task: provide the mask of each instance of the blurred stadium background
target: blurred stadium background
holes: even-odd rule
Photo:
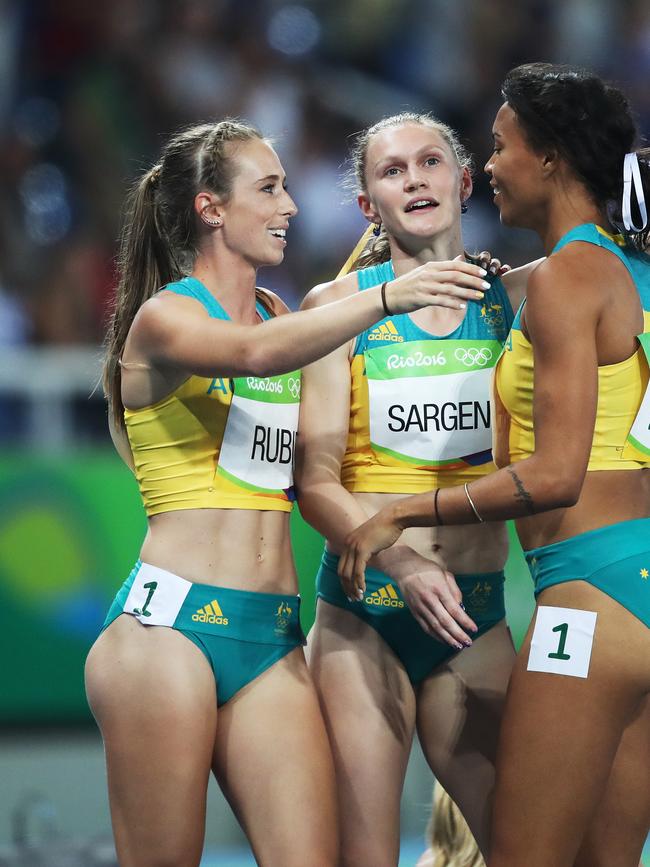
[[[166,135],[182,124],[230,115],[247,117],[275,140],[300,212],[292,223],[285,264],[262,275],[261,283],[279,292],[294,309],[307,289],[335,273],[365,225],[342,182],[349,136],[380,117],[406,108],[430,110],[460,131],[480,167],[465,226],[469,248],[488,249],[515,265],[541,253],[530,232],[502,232],[480,169],[490,152],[490,129],[504,73],[515,64],[531,60],[582,63],[617,82],[629,93],[643,131],[650,132],[650,6],[646,0],[396,0],[115,0],[111,4],[72,0],[0,0],[0,569],[0,631],[3,647],[0,680],[0,867],[114,865],[101,744],[84,701],[82,665],[114,591],[132,567],[145,526],[133,479],[110,449],[103,398],[98,388],[102,334],[114,280],[113,258],[125,191],[134,176],[153,162]],[[416,863],[428,814],[432,781],[416,746],[405,790],[403,866]],[[253,865],[235,820],[214,786],[210,798],[205,865]],[[516,549],[508,565],[508,604],[514,636],[519,641],[532,606],[530,584]],[[295,516],[294,530],[308,627],[313,609],[312,583],[321,540]]]

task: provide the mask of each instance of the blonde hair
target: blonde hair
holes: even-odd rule
[[[426,833],[430,841],[433,857],[430,867],[485,867],[485,862],[462,814],[453,800],[440,784],[435,782],[432,816]]]
[[[449,126],[428,113],[403,112],[382,119],[358,134],[354,140],[350,153],[351,168],[345,184],[357,193],[367,192],[366,170],[368,148],[372,137],[386,129],[393,128],[409,124],[416,124],[430,128],[439,133],[452,152],[461,170],[466,169],[472,174],[473,168],[472,157],[463,145],[455,131]],[[350,270],[358,270],[390,260],[390,251],[389,240],[382,226],[378,234],[366,247],[352,265]]]

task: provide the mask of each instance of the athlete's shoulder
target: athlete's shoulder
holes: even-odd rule
[[[358,291],[358,285],[357,272],[352,272],[344,276],[331,281],[320,284],[312,288],[306,295],[301,304],[301,309],[307,309],[316,307],[351,296]]]
[[[542,263],[545,259],[538,259],[519,267],[513,268],[500,276],[501,281],[510,301],[513,311],[517,310],[526,294],[529,277],[538,265]]]
[[[133,321],[132,330],[150,332],[158,335],[176,327],[178,323],[178,316],[195,316],[208,317],[208,312],[200,301],[194,297],[177,294],[164,288],[143,303],[139,309]]]
[[[591,314],[600,310],[613,280],[618,277],[621,264],[604,249],[591,246],[588,250],[586,244],[572,244],[564,247],[540,262],[530,274],[527,283],[527,320],[533,312],[545,315],[554,315],[557,324],[560,319],[577,317],[585,321]]]

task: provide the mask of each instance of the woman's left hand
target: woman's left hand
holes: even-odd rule
[[[344,550],[339,560],[338,573],[347,596],[355,600],[362,598],[365,585],[365,571],[367,563],[373,555],[395,543],[403,531],[394,518],[391,510],[388,506],[352,532],[346,537]]]

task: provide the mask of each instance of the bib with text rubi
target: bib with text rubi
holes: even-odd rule
[[[452,466],[489,451],[491,447],[490,381],[493,369],[502,347],[498,340],[424,340],[364,351],[369,392],[371,445],[379,463],[403,462],[424,467]]]
[[[639,461],[650,462],[650,381],[646,389],[645,394],[638,412],[628,435],[626,445],[623,452],[623,457],[633,457],[638,456]],[[646,332],[638,336],[641,348],[650,367],[650,331],[646,330]],[[646,328],[650,325],[648,313],[646,311]],[[637,455],[631,454],[632,449]]]
[[[238,487],[270,494],[282,491],[292,500],[292,493],[295,445],[299,413],[301,383],[300,370],[267,378],[243,377],[233,379],[233,395],[218,461],[217,475]]]

